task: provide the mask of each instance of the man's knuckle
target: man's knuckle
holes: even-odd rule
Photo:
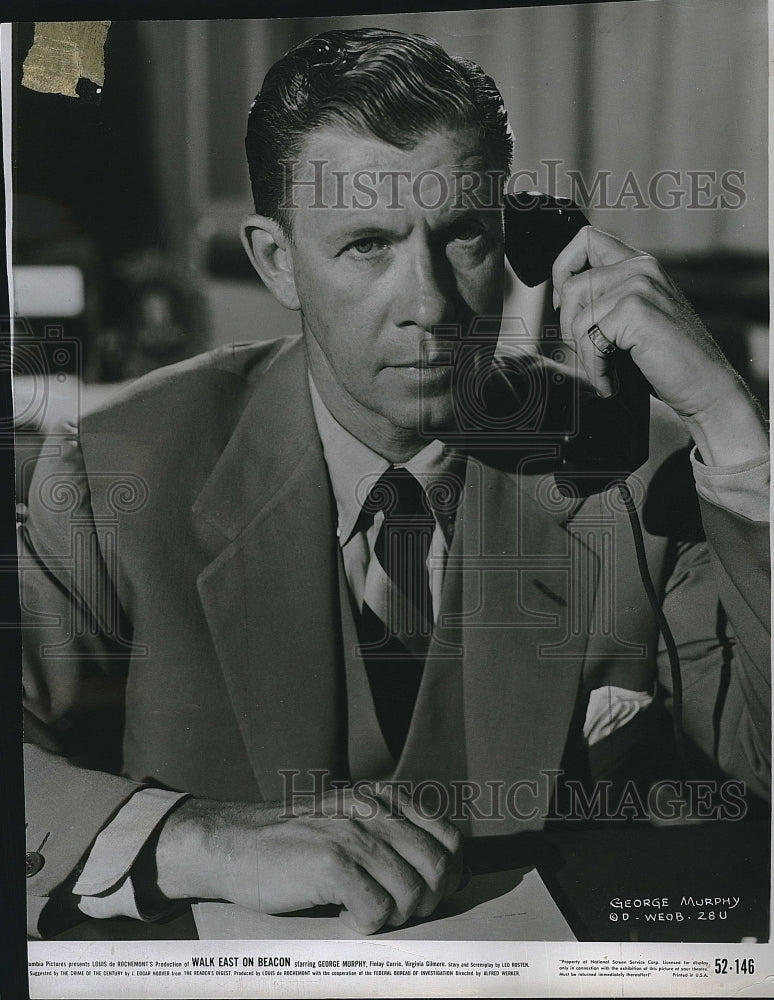
[[[650,304],[644,294],[638,291],[630,291],[620,300],[620,309],[625,319],[633,319],[648,310]]]
[[[461,851],[464,839],[462,833],[458,827],[454,826],[450,826],[447,838],[449,846],[449,849],[454,855]]]
[[[629,287],[633,292],[642,296],[650,295],[656,286],[654,278],[647,273],[639,272],[632,276],[629,282]]]
[[[571,277],[568,272],[563,259],[564,254],[560,254],[554,262],[551,273],[552,283],[557,292],[564,296],[566,286]]]
[[[576,316],[570,325],[570,331],[573,338],[577,340],[586,332],[590,324],[588,316],[581,312],[578,316]]]
[[[414,912],[414,916],[423,918],[429,916],[437,907],[446,894],[444,890],[427,891],[421,899]]]
[[[334,876],[339,876],[345,873],[351,872],[357,867],[351,853],[342,844],[335,841],[328,841],[325,845],[322,854],[322,860],[321,862],[324,873]]]
[[[378,894],[371,902],[368,911],[367,919],[374,924],[376,929],[382,926],[391,916],[394,910],[394,900],[386,893],[382,894]]]
[[[427,883],[419,876],[409,878],[406,888],[405,900],[413,909],[424,894],[427,888]]]
[[[578,299],[585,290],[587,286],[582,274],[569,276],[564,283],[562,291],[562,296],[564,300],[574,301]]]
[[[342,832],[345,843],[353,849],[363,854],[374,850],[379,845],[383,844],[385,840],[384,827],[367,819],[354,818],[346,824]]]
[[[369,912],[368,914],[358,915],[355,922],[356,928],[359,933],[366,935],[374,934],[382,928],[389,918],[389,914],[383,917]]]
[[[433,892],[437,892],[441,891],[445,883],[454,864],[453,860],[450,855],[444,853],[435,864],[432,872],[428,874],[426,884]]]

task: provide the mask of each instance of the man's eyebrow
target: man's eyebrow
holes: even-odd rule
[[[386,215],[375,218],[369,213],[367,218],[362,214],[354,215],[338,224],[334,225],[323,237],[325,243],[331,245],[376,235],[396,235],[403,231],[404,227],[400,225],[398,219],[393,215]]]
[[[370,212],[365,213],[355,212],[349,213],[349,218],[333,226],[321,236],[323,245],[332,249],[337,249],[346,244],[365,238],[382,236],[395,238],[400,236],[412,227],[407,225],[400,214],[388,210],[376,217]],[[464,205],[455,207],[450,205],[448,211],[440,213],[433,228],[436,232],[445,232],[464,222],[471,220],[483,221],[492,226],[493,211]]]

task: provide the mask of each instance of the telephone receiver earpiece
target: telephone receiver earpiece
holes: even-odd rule
[[[541,429],[558,442],[559,456],[555,479],[558,487],[564,495],[586,496],[606,490],[640,467],[648,458],[650,387],[627,353],[619,350],[614,361],[620,387],[613,397],[601,398],[585,383],[573,379],[560,390],[554,390],[552,405],[548,406]],[[512,269],[524,284],[533,287],[551,278],[553,264],[558,255],[588,222],[582,210],[570,200],[533,192],[504,195],[505,254]],[[498,375],[501,385],[509,382],[514,398],[523,397],[518,382],[524,373],[503,371],[501,364]],[[545,383],[550,389],[558,380],[549,378]]]
[[[529,287],[534,287],[551,278],[553,264],[559,254],[588,222],[582,210],[570,200],[534,192],[521,192],[504,195],[505,236],[505,254],[511,267],[520,280]]]

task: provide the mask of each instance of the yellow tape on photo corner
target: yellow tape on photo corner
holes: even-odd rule
[[[76,89],[79,79],[86,78],[100,88],[104,82],[104,44],[111,21],[35,22],[34,42],[24,62],[22,85],[30,89],[44,93],[56,93],[71,97],[79,97]]]

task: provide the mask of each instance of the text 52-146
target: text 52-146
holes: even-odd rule
[[[755,970],[755,960],[752,958],[735,959],[731,960],[724,958],[715,958],[714,963],[715,974],[721,975],[733,973],[740,974],[753,974]]]

